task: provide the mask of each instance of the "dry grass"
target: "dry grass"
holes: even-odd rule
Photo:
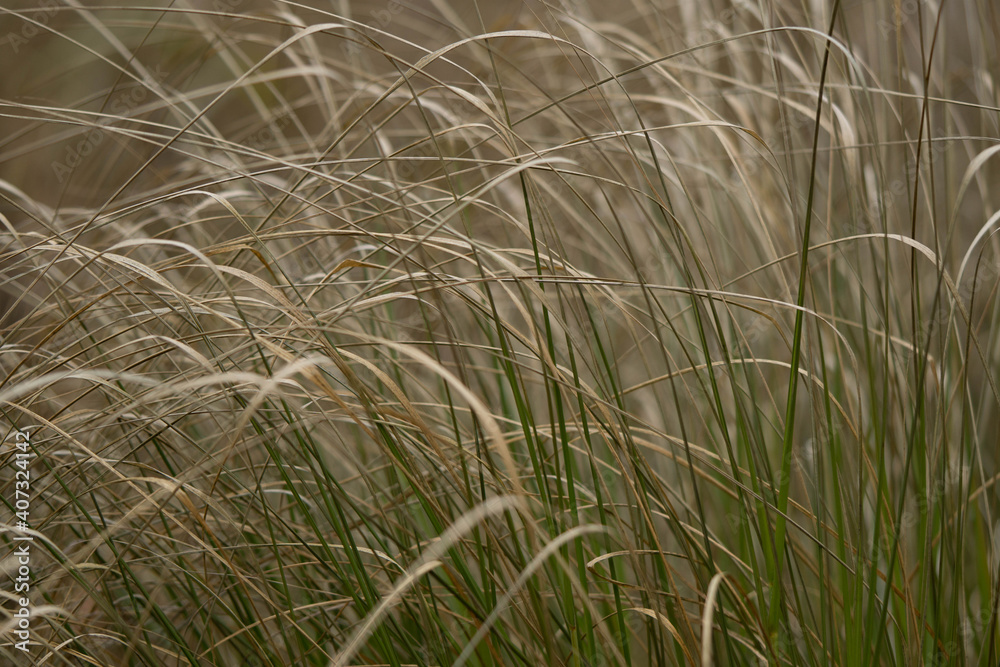
[[[4,620],[3,660],[52,665],[339,665],[996,664],[998,657],[998,388],[1000,251],[998,201],[997,9],[986,0],[688,2],[312,2],[226,0],[141,6],[54,0],[0,7],[0,307],[3,431],[31,431],[32,645],[25,655]],[[15,524],[15,447],[0,452],[0,522]]]

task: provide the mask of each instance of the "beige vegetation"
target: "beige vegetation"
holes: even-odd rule
[[[31,646],[17,649],[14,584],[0,584],[0,663],[62,665],[734,665],[997,664],[1000,596],[998,284],[998,11],[989,0],[818,0],[549,2],[242,0],[130,3],[49,0],[0,5],[0,422],[8,442],[17,428],[31,430]],[[14,526],[16,457],[10,444],[0,454],[0,523]]]

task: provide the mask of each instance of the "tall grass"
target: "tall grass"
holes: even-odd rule
[[[32,536],[30,651],[16,648],[15,556],[3,560],[2,661],[54,665],[823,665],[998,664],[999,544],[1000,280],[998,10],[990,0],[605,2],[283,1],[112,3],[56,0],[0,7],[0,259],[2,540]],[[15,528],[15,431],[32,435],[30,530]]]

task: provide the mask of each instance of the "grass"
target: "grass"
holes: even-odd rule
[[[1000,284],[997,8],[985,0],[670,2],[317,2],[115,3],[57,0],[0,7],[0,330],[1,519],[5,544],[0,650],[9,665],[821,665],[998,664],[1000,417]],[[20,646],[17,551],[30,543],[30,644]]]

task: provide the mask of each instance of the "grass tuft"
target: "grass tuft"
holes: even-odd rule
[[[995,665],[1000,658],[1000,458],[1000,274],[997,10],[985,0],[866,2],[847,0],[670,3],[221,0],[143,5],[51,0],[0,7],[0,426],[5,444],[0,453],[0,662],[56,665],[747,665]],[[29,575],[17,554],[30,543]],[[18,614],[28,604],[30,642]]]

